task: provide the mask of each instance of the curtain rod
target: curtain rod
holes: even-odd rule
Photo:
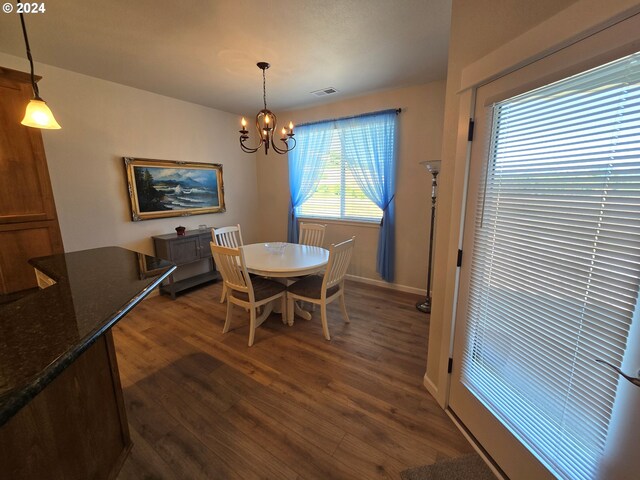
[[[296,127],[313,125],[325,123],[329,123],[337,121],[346,120],[354,118],[359,118],[369,116],[378,115],[383,113],[394,112],[398,115],[403,111],[400,107],[396,109],[389,109],[371,112],[369,112],[362,114],[344,117],[335,118],[317,121],[298,124]]]

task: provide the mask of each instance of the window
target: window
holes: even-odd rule
[[[395,259],[395,205],[397,122],[398,110],[386,110],[357,116],[302,125],[298,126],[296,147],[288,154],[290,198],[287,241],[296,243],[298,233],[297,216],[305,216],[380,222],[376,269],[384,280],[392,282],[394,277]]]
[[[603,453],[619,378],[594,360],[598,358],[620,366],[627,345],[629,329],[638,307],[640,246],[640,54],[636,54],[493,105],[493,123],[485,186],[478,203],[471,269],[461,381],[475,397],[561,479],[594,479]]]
[[[323,171],[315,191],[308,200],[301,205],[298,210],[298,215],[304,217],[310,217],[349,220],[379,222],[382,217],[382,211],[374,202],[370,200],[357,183],[347,161],[343,158],[340,132],[338,127],[334,127],[330,135],[330,145],[329,150],[322,160],[323,164]]]

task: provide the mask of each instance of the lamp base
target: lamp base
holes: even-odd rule
[[[420,302],[416,303],[416,309],[424,313],[430,313],[431,311],[431,298],[427,297],[424,302]]]

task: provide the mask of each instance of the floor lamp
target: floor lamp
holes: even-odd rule
[[[441,161],[437,160],[435,161],[424,161],[419,163],[424,166],[432,176],[431,214],[430,222],[429,243],[428,257],[427,280],[426,296],[425,301],[416,303],[416,308],[423,313],[431,313],[431,287],[432,265],[433,244],[434,236],[435,218],[437,191],[437,179],[440,169]]]

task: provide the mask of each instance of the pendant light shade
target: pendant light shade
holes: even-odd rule
[[[22,119],[21,124],[30,127],[45,129],[60,129],[61,127],[57,122],[48,106],[42,99],[35,99],[30,100],[27,106],[24,118]]]
[[[30,100],[26,108],[25,114],[21,124],[30,127],[42,129],[60,129],[61,127],[55,119],[51,111],[44,100],[39,96],[39,89],[35,78],[33,61],[26,28],[22,11],[19,13],[26,50],[27,56],[29,61],[31,82],[34,98]],[[21,4],[21,0],[18,0],[17,4]]]

